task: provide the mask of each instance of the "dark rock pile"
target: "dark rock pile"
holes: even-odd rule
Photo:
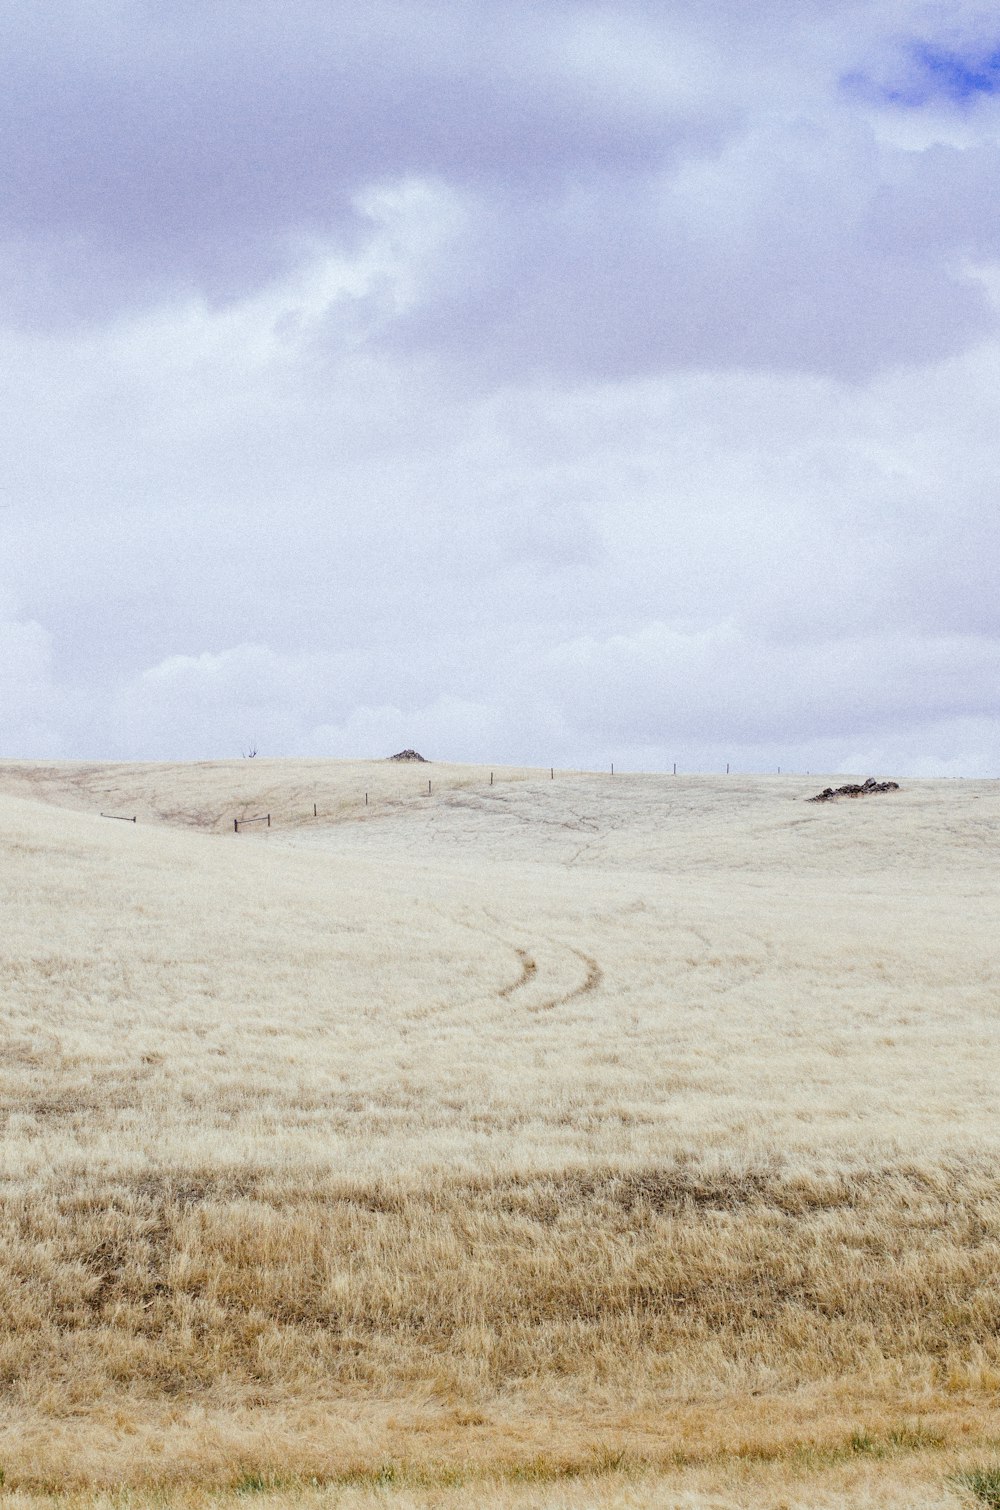
[[[387,758],[393,761],[399,761],[427,763],[425,758],[414,749],[408,748]]]
[[[818,794],[806,800],[813,802],[821,802],[832,801],[839,797],[849,797],[854,798],[873,794],[899,790],[899,784],[893,781],[877,782],[873,778],[869,778],[862,784],[846,784],[837,789],[827,788]]]

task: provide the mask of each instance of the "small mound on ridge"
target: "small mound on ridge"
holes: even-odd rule
[[[427,763],[426,758],[412,748],[408,748],[387,758],[392,761],[403,762],[414,762]]]

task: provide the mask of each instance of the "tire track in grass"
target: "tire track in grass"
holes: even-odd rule
[[[521,962],[521,974],[518,979],[501,988],[498,994],[501,999],[506,999],[527,985],[536,977],[538,968],[536,960],[528,951],[514,946],[507,947],[513,947]]]
[[[482,915],[495,927],[485,927],[480,923],[451,916],[451,920],[484,936],[514,952],[520,964],[520,972],[517,978],[500,987],[495,994],[497,1001],[519,1005],[517,999],[521,992],[535,984],[545,985],[545,974],[540,972],[538,959],[549,953],[567,953],[583,964],[585,972],[583,981],[569,990],[549,994],[541,1001],[527,1004],[524,1009],[535,1015],[549,1012],[591,994],[600,987],[604,979],[604,970],[596,958],[582,950],[551,937],[544,937],[529,948],[514,943],[501,932],[502,921],[484,910]]]
[[[602,985],[604,978],[604,970],[595,958],[572,946],[566,946],[586,967],[586,975],[582,984],[571,991],[530,1008],[533,1013],[547,1012],[581,999],[593,993]]]

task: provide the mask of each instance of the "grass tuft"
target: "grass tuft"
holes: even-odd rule
[[[951,1480],[955,1487],[991,1510],[1000,1510],[1000,1466],[993,1466],[968,1470],[958,1474]]]
[[[234,1492],[240,1496],[248,1496],[254,1494],[266,1492],[274,1486],[270,1480],[260,1473],[252,1472],[243,1475],[237,1480],[234,1486]]]
[[[885,1454],[885,1444],[873,1437],[866,1429],[853,1432],[849,1440],[849,1449],[852,1454],[871,1457],[879,1457]]]

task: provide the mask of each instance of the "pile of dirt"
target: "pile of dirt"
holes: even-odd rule
[[[899,784],[893,781],[877,782],[873,778],[869,778],[862,784],[846,784],[837,789],[827,788],[807,800],[811,802],[822,802],[834,800],[840,797],[849,797],[853,798],[891,791],[899,790]]]
[[[401,761],[427,763],[426,758],[413,749],[408,748],[387,758],[392,761]]]

